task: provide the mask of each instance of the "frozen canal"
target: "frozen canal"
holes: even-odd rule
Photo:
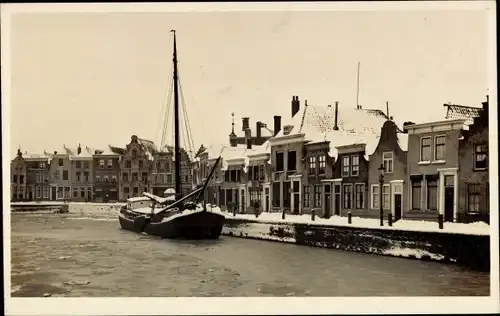
[[[96,206],[94,211],[72,210],[70,214],[12,214],[12,297],[41,296],[48,292],[53,296],[237,296],[375,296],[489,295],[489,274],[469,270],[453,265],[355,253],[223,236],[216,241],[189,241],[167,240],[121,230],[115,213],[99,212]]]

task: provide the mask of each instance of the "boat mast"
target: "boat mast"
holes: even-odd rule
[[[171,30],[174,34],[173,62],[174,64],[173,76],[174,86],[174,127],[175,149],[175,186],[176,196],[179,198],[181,195],[180,173],[181,167],[180,141],[179,120],[179,101],[178,80],[177,57],[176,39],[176,35],[175,30]]]

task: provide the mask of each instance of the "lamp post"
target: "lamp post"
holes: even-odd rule
[[[384,177],[384,173],[385,169],[383,164],[380,164],[382,165],[378,168],[379,172],[379,183],[380,187],[379,196],[379,200],[380,218],[380,226],[384,226],[383,223],[383,193]]]

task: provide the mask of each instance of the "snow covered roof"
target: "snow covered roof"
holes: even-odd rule
[[[317,142],[330,141],[330,154],[333,158],[337,156],[337,149],[334,147],[356,144],[366,144],[366,153],[371,154],[375,149],[379,140],[382,127],[387,118],[383,112],[379,110],[349,108],[338,106],[337,130],[334,129],[335,125],[335,107],[324,107],[309,105],[303,107],[301,111],[294,116],[289,122],[285,122],[284,126],[288,125],[293,126],[289,135],[305,134],[306,141]],[[277,138],[283,136],[284,128],[276,136]]]
[[[51,157],[44,152],[43,154],[30,153],[26,152],[22,154],[23,159],[26,161],[35,161],[48,162],[50,158]]]
[[[78,151],[78,147],[72,148],[64,146],[65,149],[68,155],[70,160],[91,160],[93,152],[89,151],[89,148],[85,146],[83,149],[80,145],[81,152],[79,154]]]
[[[158,151],[156,145],[152,141],[144,139],[138,138],[138,141],[143,147],[149,160],[153,160],[153,155]]]
[[[446,114],[445,119],[466,119],[465,124],[469,125],[473,123],[473,118],[478,117],[483,109],[482,108],[466,106],[462,105],[457,105],[448,103],[443,105],[446,109]]]
[[[89,152],[94,154],[96,156],[119,156],[120,154],[114,151],[112,147],[113,146],[108,145],[104,150],[89,148],[91,147],[86,147]]]
[[[252,153],[251,151],[248,155],[249,157],[266,154],[270,154],[271,152],[271,143],[268,139],[267,141],[262,144],[263,145],[256,146],[252,146]]]

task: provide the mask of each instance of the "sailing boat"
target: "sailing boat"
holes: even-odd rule
[[[140,233],[144,232],[151,235],[155,235],[165,238],[214,239],[219,238],[226,218],[218,206],[207,204],[204,199],[206,188],[212,177],[216,167],[222,158],[219,156],[203,185],[183,197],[180,195],[181,189],[181,157],[180,138],[178,76],[176,38],[175,30],[172,30],[174,37],[173,57],[174,107],[175,171],[175,189],[176,195],[175,199],[168,197],[164,198],[145,192],[142,197],[135,197],[127,199],[127,205],[120,210],[119,221],[122,228]]]

